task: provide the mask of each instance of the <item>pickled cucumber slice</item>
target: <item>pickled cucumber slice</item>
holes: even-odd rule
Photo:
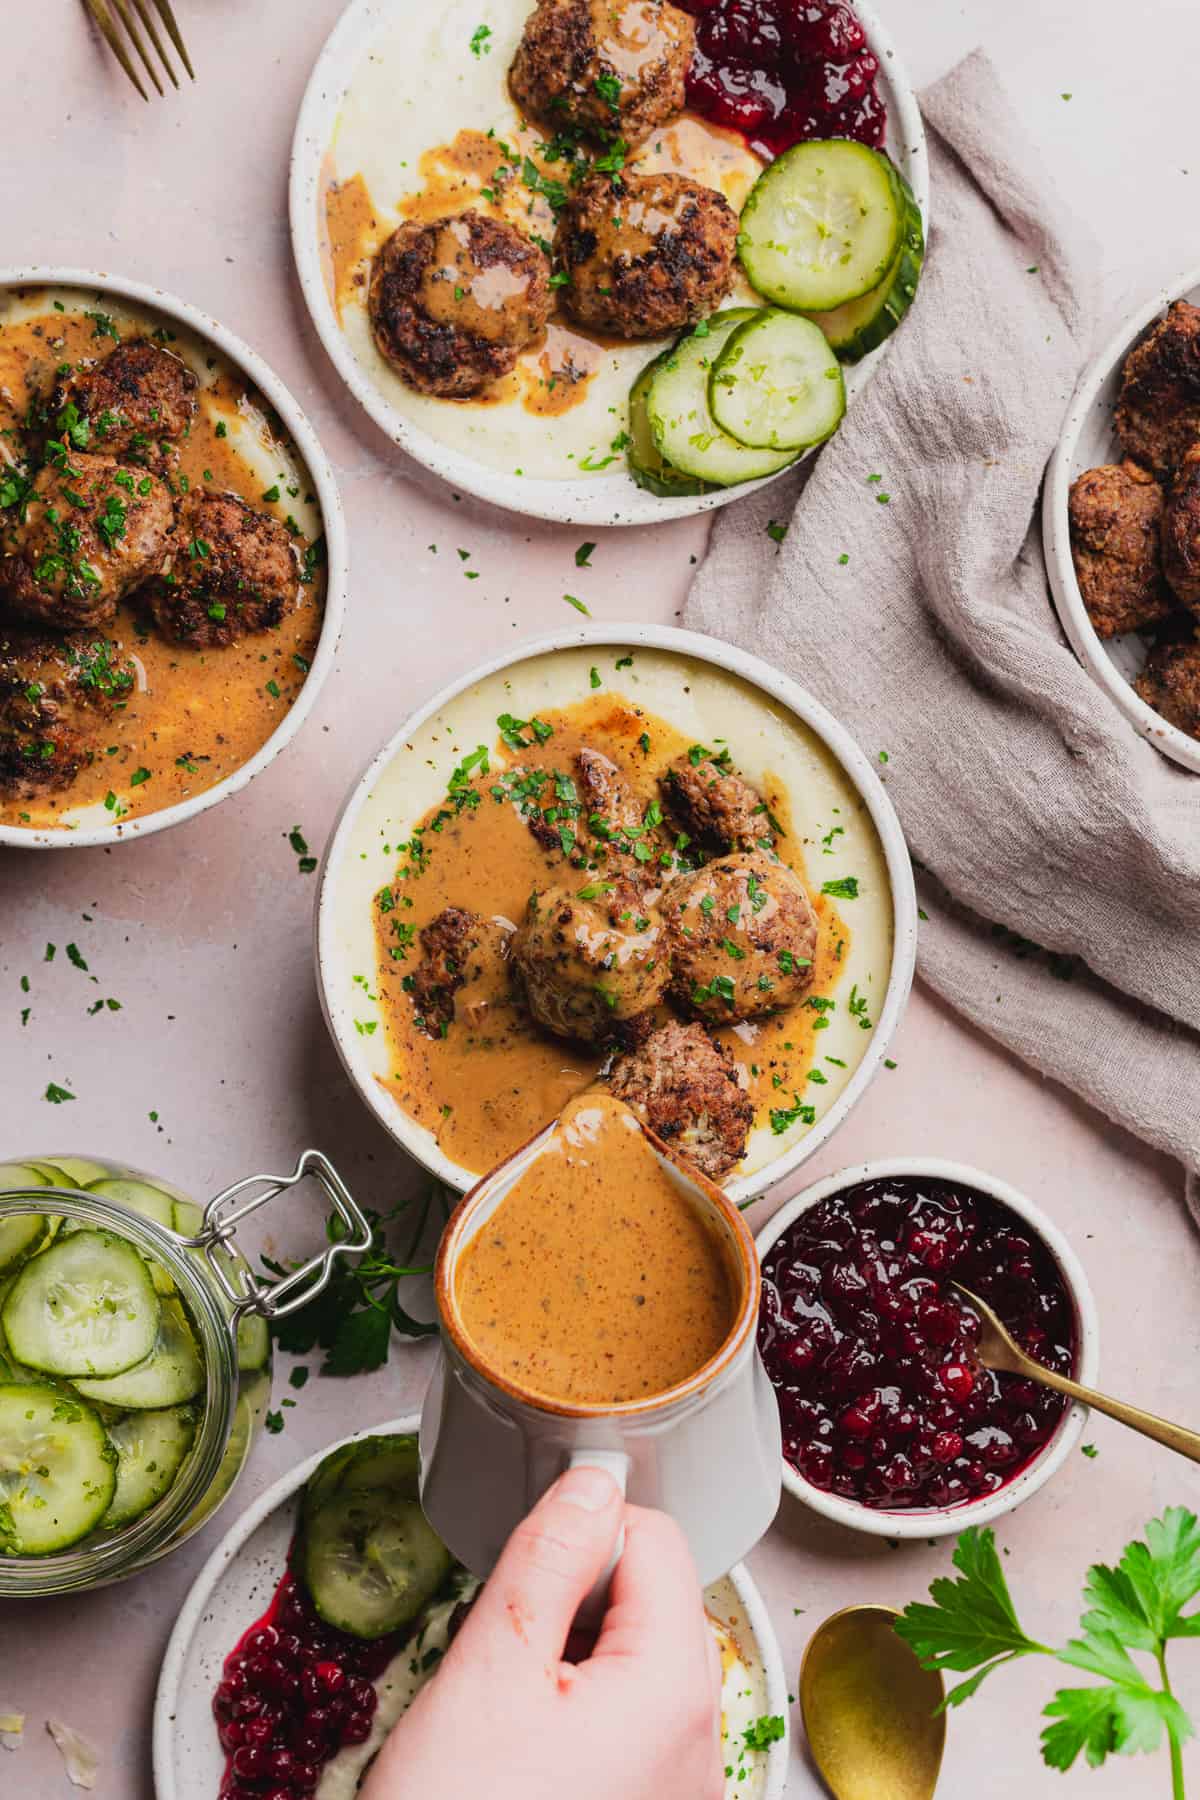
[[[36,1214],[14,1214],[0,1220],[0,1270],[10,1269],[26,1258],[46,1232],[46,1218]],[[49,1181],[32,1165],[17,1163],[0,1163],[0,1193],[11,1193],[23,1190],[40,1190],[50,1186]]]
[[[159,1330],[160,1305],[144,1261],[129,1244],[107,1232],[86,1230],[58,1240],[23,1266],[6,1298],[0,1318],[13,1355],[29,1367],[49,1374],[108,1378],[133,1367],[151,1354]]]
[[[178,1405],[195,1397],[204,1388],[205,1372],[198,1344],[179,1299],[168,1296],[161,1301],[159,1327],[150,1355],[136,1365],[108,1379],[76,1379],[72,1385],[87,1398],[125,1409],[158,1409]]]
[[[35,1556],[62,1551],[86,1536],[106,1513],[116,1489],[117,1455],[93,1410],[52,1387],[38,1384],[0,1384],[0,1554]]]
[[[130,1412],[108,1427],[108,1436],[118,1456],[116,1490],[101,1525],[108,1530],[130,1523],[147,1511],[170,1489],[195,1436],[196,1416],[192,1407],[178,1406],[164,1409]]]
[[[172,1229],[174,1216],[174,1203],[171,1197],[159,1189],[140,1180],[105,1177],[89,1184],[88,1192],[125,1207],[140,1216],[168,1229]]]
[[[47,1171],[56,1170],[66,1179],[61,1184],[52,1180],[54,1185],[65,1185],[82,1191],[87,1189],[93,1182],[111,1176],[113,1169],[93,1160],[68,1156],[56,1156],[52,1158],[36,1158],[39,1167]]]
[[[905,226],[906,192],[898,171],[883,152],[849,139],[800,141],[760,173],[741,213],[737,252],[753,288],[779,306],[802,312],[830,311],[871,291],[883,281],[900,251]]]
[[[818,325],[791,312],[768,307],[730,333],[710,373],[708,394],[710,410],[717,424],[740,443],[756,448],[798,451],[820,444],[836,430],[845,412],[845,389],[841,366]]]
[[[716,314],[656,361],[646,397],[647,416],[656,448],[663,459],[680,472],[721,487],[767,476],[795,461],[795,452],[750,448],[734,439],[714,420],[709,407],[709,376],[729,335],[753,314],[753,309],[734,309]]]

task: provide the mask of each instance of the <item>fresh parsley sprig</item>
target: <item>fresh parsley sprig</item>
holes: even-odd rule
[[[926,1667],[969,1674],[947,1693],[946,1706],[957,1706],[976,1693],[987,1676],[1004,1664],[1032,1654],[1048,1655],[1071,1667],[1099,1677],[1102,1685],[1059,1689],[1043,1711],[1050,1722],[1041,1733],[1043,1760],[1054,1769],[1068,1770],[1082,1752],[1091,1766],[1100,1766],[1108,1755],[1158,1750],[1165,1731],[1170,1751],[1173,1800],[1184,1800],[1182,1746],[1194,1733],[1193,1723],[1172,1692],[1166,1665],[1166,1646],[1173,1638],[1200,1637],[1200,1608],[1187,1615],[1182,1609],[1200,1594],[1200,1521],[1186,1508],[1172,1508],[1145,1526],[1145,1541],[1130,1542],[1117,1565],[1094,1564],[1087,1574],[1079,1636],[1056,1650],[1028,1636],[1019,1623],[990,1530],[969,1529],[959,1540],[953,1560],[961,1576],[934,1580],[930,1588],[931,1604],[918,1602],[908,1605],[895,1628]],[[1155,1686],[1129,1652],[1151,1656],[1161,1685]]]

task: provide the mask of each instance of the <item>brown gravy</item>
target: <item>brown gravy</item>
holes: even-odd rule
[[[508,1381],[551,1399],[576,1404],[613,1404],[647,1399],[680,1385],[702,1368],[724,1345],[738,1313],[732,1257],[716,1227],[665,1173],[629,1110],[605,1094],[587,1094],[569,1104],[549,1148],[522,1175],[458,1259],[454,1292],[463,1328],[485,1362]]]
[[[99,802],[114,821],[152,814],[216,785],[249,761],[279,726],[302,687],[320,636],[324,596],[323,555],[317,534],[307,535],[297,527],[293,539],[311,578],[300,587],[300,601],[275,631],[248,636],[223,649],[193,650],[159,637],[128,601],[97,634],[115,641],[136,662],[138,685],[126,704],[105,723],[98,756],[62,791],[16,799],[0,795],[0,823],[69,829],[62,815]],[[201,380],[197,410],[188,436],[181,440],[177,484],[231,491],[280,519],[302,517],[314,505],[295,453],[261,396],[225,364],[207,364],[190,354],[195,341],[163,330],[166,346],[186,356]],[[49,389],[59,363],[87,364],[115,347],[112,335],[98,333],[99,312],[84,313],[89,301],[80,295],[77,310],[44,313],[3,323],[0,333],[0,433],[15,433],[34,394]],[[125,310],[107,322],[124,338],[155,331],[154,315],[139,320]],[[268,475],[237,450],[237,439],[248,431],[267,457]],[[263,493],[278,489],[278,500],[264,504]]]

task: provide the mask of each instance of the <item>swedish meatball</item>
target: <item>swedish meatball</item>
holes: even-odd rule
[[[124,340],[99,362],[77,370],[59,382],[51,399],[51,431],[70,431],[70,441],[78,442],[81,431],[86,431],[88,449],[154,467],[162,466],[161,446],[184,435],[195,413],[196,376],[180,357],[143,337]],[[67,411],[75,408],[75,419]]]
[[[1160,644],[1151,653],[1134,686],[1139,696],[1163,718],[1183,732],[1200,740],[1200,641],[1184,643],[1173,642]]]
[[[162,561],[174,517],[169,491],[155,476],[125,469],[112,457],[72,451],[60,453],[38,473],[27,505],[9,510],[0,529],[0,589],[18,615],[60,629],[99,626],[112,618],[119,600],[141,584]]]
[[[471,210],[428,223],[409,222],[401,225],[383,245],[374,260],[368,304],[374,339],[381,354],[409,385],[424,393],[451,398],[469,398],[512,370],[520,353],[540,336],[551,309],[550,266],[546,255],[514,226]]]
[[[1124,454],[1151,469],[1160,480],[1166,480],[1200,433],[1200,309],[1183,300],[1176,302],[1126,358],[1114,423]]]
[[[1140,629],[1166,616],[1172,604],[1163,579],[1160,531],[1164,506],[1162,489],[1151,473],[1130,461],[1090,469],[1078,477],[1070,491],[1068,507],[1072,554],[1081,596],[1096,632],[1102,639]]]
[[[670,992],[684,1010],[715,1024],[726,1024],[766,1014],[795,1003],[810,987],[819,926],[803,883],[791,870],[764,853],[755,851],[725,856],[672,883],[662,904],[672,969]]]
[[[419,932],[421,960],[409,980],[409,991],[418,1027],[431,1037],[444,1036],[455,1016],[455,996],[466,980],[471,956],[481,942],[482,922],[477,914],[461,908],[447,907]]]
[[[719,192],[678,174],[626,174],[619,183],[606,176],[591,175],[570,195],[560,214],[554,249],[570,279],[560,292],[563,305],[580,324],[622,338],[650,338],[677,330],[714,310],[731,286],[738,225],[736,213]]]
[[[695,41],[694,20],[667,0],[540,0],[527,22],[510,71],[511,92],[523,111],[555,131],[570,125],[602,142],[617,135],[633,146],[684,108],[685,80]]]
[[[700,1024],[671,1021],[654,1030],[639,1048],[618,1058],[607,1077],[613,1093],[633,1110],[657,1135],[696,1164],[710,1179],[719,1180],[743,1157],[755,1109],[739,1082],[737,1066],[727,1051],[715,1043]]]
[[[101,725],[135,688],[135,669],[113,642],[81,631],[63,636],[25,626],[0,626],[0,790],[16,798],[66,788],[93,756]]]
[[[1177,599],[1194,611],[1200,613],[1200,441],[1185,453],[1170,489],[1162,521],[1162,551],[1164,574]]]
[[[160,572],[146,587],[145,596],[161,634],[191,647],[205,649],[225,646],[248,634],[275,628],[296,602],[300,584],[300,563],[288,530],[277,520],[256,510],[232,492],[196,491],[182,505]]]
[[[755,789],[730,768],[727,757],[718,759],[697,746],[670,764],[660,779],[665,801],[694,838],[727,851],[774,847],[774,835],[765,801]]]
[[[537,1023],[557,1036],[592,1043],[610,1040],[622,1025],[656,1005],[668,980],[661,917],[653,907],[630,905],[630,898],[621,888],[609,895],[595,891],[605,884],[592,882],[578,889],[556,887],[533,895],[513,942],[513,960],[521,978],[531,1014]]]

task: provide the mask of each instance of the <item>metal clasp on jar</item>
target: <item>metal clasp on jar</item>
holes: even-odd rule
[[[357,1257],[370,1248],[374,1237],[369,1223],[331,1163],[321,1152],[310,1148],[302,1154],[291,1176],[255,1175],[242,1179],[213,1198],[204,1209],[203,1229],[193,1237],[181,1240],[185,1246],[203,1252],[216,1284],[235,1310],[235,1318],[254,1311],[269,1320],[284,1316],[302,1306],[326,1287],[338,1257]],[[220,1255],[234,1244],[239,1222],[311,1175],[322,1188],[347,1234],[279,1280],[267,1280],[255,1274],[248,1261]]]

